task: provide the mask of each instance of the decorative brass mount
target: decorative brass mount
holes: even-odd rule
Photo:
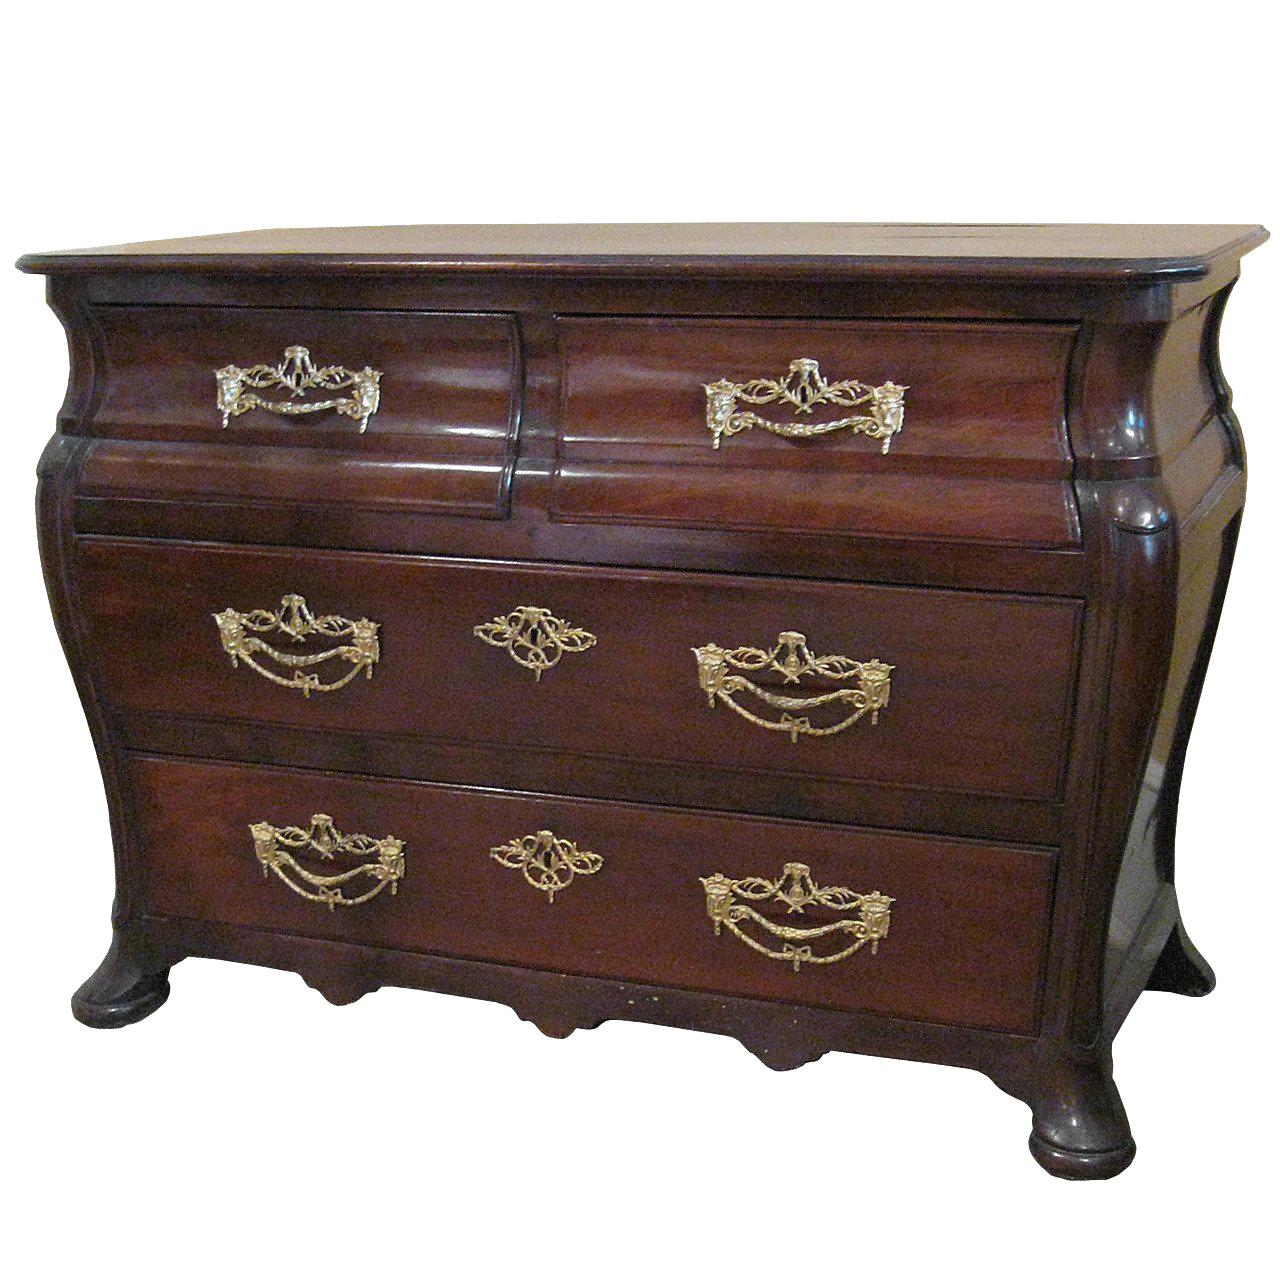
[[[840,655],[815,656],[809,649],[804,634],[784,631],[770,650],[747,646],[728,650],[712,642],[694,649],[700,685],[712,708],[719,700],[745,719],[764,728],[787,733],[794,744],[799,735],[822,737],[837,734],[869,713],[872,725],[889,700],[892,666],[877,659],[859,662]],[[798,684],[802,675],[813,675],[836,681],[857,680],[857,688],[841,687],[808,697],[789,696],[766,689],[734,671],[781,673],[784,684]],[[807,715],[797,713],[836,703],[841,710],[848,708],[849,713],[835,724],[815,728]],[[782,713],[776,720],[760,717],[733,699],[739,693],[747,693]]]
[[[241,660],[263,677],[286,688],[298,688],[306,698],[313,692],[328,692],[344,687],[362,670],[369,679],[380,656],[379,624],[364,618],[353,621],[334,615],[314,616],[302,595],[287,594],[276,610],[255,609],[245,613],[229,608],[213,615],[223,648],[236,668]],[[278,632],[292,642],[301,643],[309,636],[350,640],[317,653],[303,654],[285,652],[267,643],[257,633]],[[307,669],[332,659],[343,659],[351,668],[337,679],[325,684],[318,673]],[[262,665],[254,655],[263,655],[291,672],[286,677]]]
[[[718,872],[701,880],[706,894],[706,909],[718,937],[723,926],[748,946],[766,957],[790,963],[797,973],[803,963],[825,965],[842,961],[870,942],[872,954],[877,954],[879,942],[889,934],[892,899],[876,891],[864,895],[843,887],[818,887],[807,864],[788,862],[779,878],[747,877],[733,880]],[[748,903],[769,901],[785,903],[788,913],[803,913],[806,907],[817,904],[836,911],[857,911],[857,919],[840,919],[814,928],[801,928],[774,923]],[[812,943],[830,936],[837,944],[849,942],[833,953],[815,954]],[[779,941],[776,946],[754,939],[742,926],[751,923]]]
[[[360,370],[351,370],[339,365],[316,367],[306,346],[295,345],[286,347],[283,360],[277,365],[257,364],[245,369],[231,363],[215,371],[217,387],[217,407],[222,416],[222,427],[227,428],[230,418],[257,408],[285,416],[299,416],[332,409],[359,422],[359,433],[365,433],[369,420],[379,408],[381,372],[368,366]],[[351,396],[335,396],[316,401],[304,401],[300,398],[308,391],[336,392],[349,389]],[[258,395],[257,391],[273,388],[288,391],[290,399],[274,399]]]
[[[904,401],[907,388],[891,381],[875,387],[852,379],[831,383],[820,373],[818,361],[807,357],[791,361],[787,374],[781,379],[758,378],[737,384],[724,378],[703,386],[706,394],[706,424],[712,435],[713,448],[719,449],[722,439],[755,426],[789,439],[808,439],[845,429],[882,442],[882,454],[888,452],[893,436],[903,428],[905,412]],[[763,405],[778,402],[790,405],[797,415],[809,416],[815,406],[828,405],[851,408],[865,408],[865,412],[830,421],[778,422],[742,408],[738,404]]]
[[[597,644],[596,636],[582,628],[570,625],[543,607],[524,605],[473,628],[473,634],[490,645],[505,649],[514,662],[534,672],[535,680],[540,681],[542,674],[556,665],[564,654],[581,652]]]
[[[265,822],[250,824],[257,857],[266,876],[272,872],[293,891],[306,899],[324,904],[331,912],[336,905],[353,906],[369,901],[388,886],[393,896],[405,869],[402,840],[389,836],[378,840],[361,834],[345,835],[338,831],[329,815],[315,814],[308,829],[290,826],[279,828]],[[291,851],[310,848],[327,861],[338,855],[368,860],[359,865],[333,875],[318,875],[303,867]],[[351,896],[344,895],[342,887],[365,878],[373,879],[372,887]]]
[[[557,837],[547,829],[533,834],[514,838],[505,844],[490,850],[490,856],[506,867],[521,870],[527,882],[535,888],[547,893],[549,903],[554,901],[555,893],[567,887],[577,875],[593,875],[603,866],[602,856],[578,848],[573,841]]]

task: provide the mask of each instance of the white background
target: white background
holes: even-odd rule
[[[1251,449],[1251,492],[1235,574],[1187,770],[1180,830],[1180,888],[1191,931],[1220,976],[1209,1000],[1144,997],[1117,1042],[1117,1074],[1140,1149],[1135,1166],[1116,1182],[1071,1186],[1044,1176],[1025,1152],[1028,1112],[975,1073],[835,1054],[794,1074],[772,1074],[730,1039],[622,1023],[553,1043],[501,1006],[392,989],[335,1009],[291,975],[200,960],[176,968],[169,1005],[142,1025],[106,1034],[73,1023],[66,1001],[106,948],[111,884],[106,814],[93,754],[42,596],[31,517],[34,465],[62,398],[66,346],[37,279],[2,270],[5,681],[3,902],[4,1148],[0,1261],[11,1276],[348,1274],[765,1275],[1072,1274],[1238,1272],[1258,1247],[1269,1253],[1275,1207],[1276,604],[1280,459],[1273,388],[1280,253],[1270,244],[1247,259],[1224,325],[1224,361]],[[1257,5],[565,4],[382,5],[36,3],[8,13],[0,86],[7,180],[0,259],[31,250],[268,226],[414,222],[759,220],[1268,222],[1277,210],[1274,46],[1251,29]]]

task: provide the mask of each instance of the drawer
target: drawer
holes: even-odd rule
[[[1054,860],[1034,850],[825,826],[282,770],[137,757],[133,764],[145,899],[152,914],[588,975],[1018,1032],[1033,1031],[1046,936]]]
[[[107,696],[116,710],[218,719],[407,741],[416,738],[645,762],[660,789],[662,773],[696,764],[778,780],[823,778],[1036,799],[1059,796],[1074,684],[1080,609],[1078,601],[734,576],[523,565],[421,558],[94,539],[80,543],[82,602]]]
[[[519,404],[519,351],[514,319],[504,315],[180,306],[100,306],[90,312],[101,353],[92,413],[84,427],[99,438],[86,463],[80,491],[91,496],[185,496],[195,501],[291,502],[420,508],[483,516],[502,515],[506,510]]]
[[[1067,366],[1074,337],[1073,326],[1035,324],[563,318],[560,323],[564,371],[561,437],[553,507],[561,520],[970,540],[1069,548],[1080,540],[1063,411]]]

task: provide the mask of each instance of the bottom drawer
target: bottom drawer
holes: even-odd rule
[[[1055,860],[1043,851],[897,833],[280,769],[139,757],[134,760],[145,899],[152,913],[364,944],[929,1021],[1021,1032],[1034,1030]]]

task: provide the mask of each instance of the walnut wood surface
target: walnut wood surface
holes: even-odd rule
[[[781,322],[578,317],[560,321],[564,404],[552,504],[556,519],[687,526],[728,531],[774,529],[832,537],[881,534],[1070,548],[1079,538],[1064,420],[1065,373],[1075,333],[1071,326]],[[754,428],[712,447],[705,421],[705,383],[782,377],[796,356],[817,359],[824,376],[907,385],[907,423],[885,453],[878,443],[849,431],[797,443]],[[821,409],[795,421],[818,422],[840,414]],[[789,420],[785,405],[761,411],[774,420]],[[765,502],[743,501],[746,494],[768,495]]]
[[[1033,1025],[1054,859],[1046,853],[1016,848],[685,811],[227,765],[142,758],[133,760],[146,902],[153,914],[589,975],[1021,1032]],[[793,966],[761,956],[725,932],[717,938],[706,912],[703,875],[777,877],[791,860],[810,864],[816,882],[895,897],[889,938],[836,964]],[[315,812],[330,813],[341,830],[404,839],[406,871],[396,894],[332,912],[262,875],[248,829],[251,822],[306,826]],[[598,873],[576,878],[553,899],[489,856],[489,849],[546,828],[604,859]],[[792,914],[775,904],[759,908],[778,923],[808,927],[830,923],[838,914],[819,907]],[[308,868],[330,874],[335,867],[312,856]]]
[[[673,272],[700,266],[722,271],[726,265],[815,265],[827,272],[944,273],[950,270],[988,276],[1108,278],[1199,277],[1220,257],[1236,259],[1267,237],[1258,226],[1077,225],[781,224],[603,224],[375,227],[266,230],[27,255],[18,264],[27,271],[82,270],[139,263],[238,270],[279,270],[282,255],[332,269],[347,266],[455,267],[474,265],[527,269],[543,264],[586,270],[596,264]]]
[[[528,566],[92,539],[80,548],[80,579],[86,627],[99,664],[104,692],[114,711],[200,717],[404,741],[419,738],[513,750],[533,748],[647,765],[653,799],[662,799],[671,775],[690,765],[717,766],[740,776],[760,776],[762,789],[788,777],[889,784],[1013,798],[1051,800],[1060,796],[1081,612],[1073,601],[725,576]],[[815,653],[886,661],[895,667],[888,708],[831,737],[789,737],[751,724],[723,705],[711,708],[699,686],[693,648],[707,644],[771,648],[782,631],[803,631]],[[369,679],[360,677],[341,690],[304,697],[228,660],[212,616],[223,609],[273,608],[295,591],[317,612],[378,621],[382,655]],[[594,647],[563,658],[540,678],[473,634],[475,627],[525,604],[537,605],[596,636]],[[791,686],[765,671],[755,681],[774,692],[822,693],[835,686],[819,679]],[[743,704],[768,717],[777,713],[744,695]],[[326,645],[296,646],[270,635],[276,646],[306,652]],[[700,803],[720,808],[724,801],[713,787]]]
[[[72,370],[57,432],[40,463],[39,531],[50,601],[103,766],[117,867],[112,949],[72,1006],[91,1025],[120,1026],[159,1007],[171,964],[198,954],[293,969],[337,1002],[395,983],[501,1000],[554,1035],[619,1016],[728,1033],[780,1069],[840,1048],[976,1067],[1033,1110],[1032,1155],[1059,1177],[1111,1177],[1135,1152],[1112,1072],[1111,1041],[1144,988],[1203,995],[1214,978],[1188,936],[1173,880],[1178,787],[1244,505],[1244,448],[1216,351],[1222,314],[1242,254],[1265,238],[1260,228],[453,228],[271,233],[31,257],[68,332]],[[788,844],[832,884],[865,873],[909,886],[880,956],[854,956],[848,986],[833,969],[797,997],[791,972],[712,932],[698,895],[678,896],[693,850],[785,860]],[[738,645],[801,629],[819,649],[899,666],[882,723],[796,746],[697,700],[689,648],[730,622]],[[281,823],[339,807],[347,830],[401,824],[449,832],[449,850],[387,911],[298,925],[284,886],[263,884],[239,832],[244,802],[281,807]],[[698,380],[785,372],[759,367],[803,341],[834,377],[912,379],[906,427],[886,456],[856,437],[806,444],[737,436],[709,459]],[[206,613],[272,604],[295,589],[321,608],[386,621],[384,656],[373,680],[310,701],[229,666]],[[222,431],[211,409],[217,365],[273,357],[287,311],[324,359],[383,360],[409,390],[365,436],[335,420],[282,424],[254,411]],[[512,871],[465,859],[498,814],[577,823],[615,856],[632,914],[597,913],[605,871],[547,904]],[[506,656],[459,631],[517,604],[545,604],[601,638],[533,684]],[[447,912],[446,868],[467,886]],[[514,914],[480,911],[491,886]],[[548,933],[546,908],[573,927]]]

